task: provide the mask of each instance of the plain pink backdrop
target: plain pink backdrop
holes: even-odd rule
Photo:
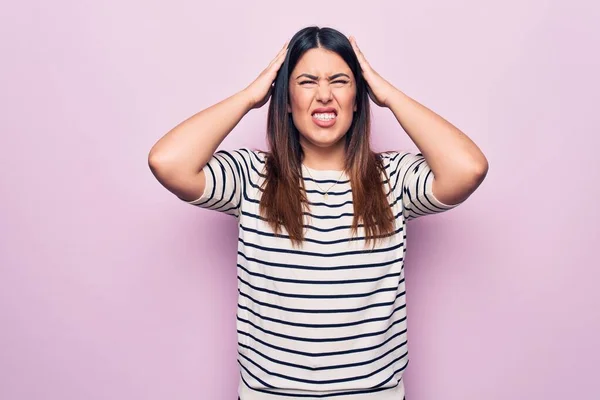
[[[236,269],[236,227],[234,218],[184,204],[160,186],[147,167],[147,153],[156,140],[181,120],[247,86],[295,32],[306,25],[332,26],[355,37],[372,66],[394,85],[457,125],[481,147],[490,161],[490,173],[481,188],[459,209],[410,222],[407,266],[410,362],[405,378],[409,400],[590,400],[600,398],[597,375],[600,364],[600,264],[598,258],[600,178],[599,135],[600,6],[594,2],[524,1],[363,1],[293,2],[108,0],[104,2],[58,0],[51,2],[36,1],[7,3],[0,18],[0,70],[0,398],[4,400],[236,399],[238,377],[235,342]],[[373,146],[377,150],[415,148],[389,111],[374,106]],[[255,146],[265,149],[266,108],[249,113],[220,147]]]

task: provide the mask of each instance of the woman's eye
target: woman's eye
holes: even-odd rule
[[[338,83],[342,84],[346,84],[350,82],[346,80],[337,80],[332,82],[334,84]],[[317,83],[314,81],[302,81],[298,84],[302,85],[305,84],[312,84]]]

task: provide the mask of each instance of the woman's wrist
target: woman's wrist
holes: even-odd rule
[[[255,108],[257,103],[256,101],[246,88],[237,93],[237,95],[246,106],[246,112],[247,112]]]

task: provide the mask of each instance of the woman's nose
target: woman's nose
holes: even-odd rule
[[[331,100],[332,94],[332,92],[329,83],[323,83],[318,85],[317,90],[317,100],[324,102]]]

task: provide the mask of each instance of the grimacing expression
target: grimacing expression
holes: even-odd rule
[[[294,124],[300,133],[300,142],[307,141],[317,147],[327,147],[336,143],[345,136],[351,125],[356,107],[356,88],[354,75],[344,60],[336,53],[323,48],[313,48],[304,53],[297,63],[289,78],[289,97],[288,112],[291,112]]]

